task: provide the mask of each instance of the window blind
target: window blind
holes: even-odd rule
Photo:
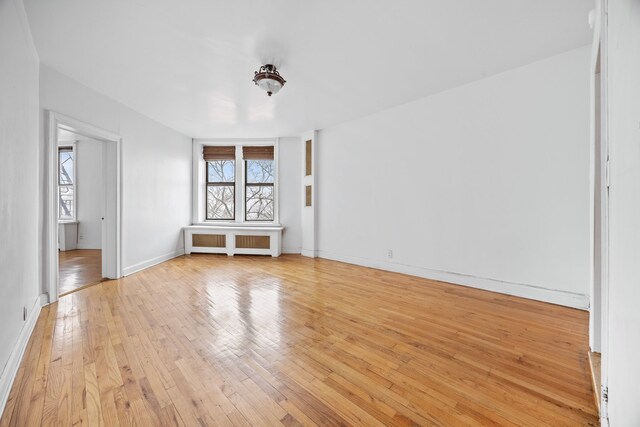
[[[235,160],[235,146],[204,146],[203,149],[203,157],[205,161],[226,160]]]
[[[243,146],[243,156],[244,160],[274,160],[274,146]]]

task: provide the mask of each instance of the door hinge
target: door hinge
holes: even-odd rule
[[[602,387],[602,399],[606,402],[608,402],[608,387]]]
[[[607,158],[605,165],[605,183],[606,189],[609,189],[610,187],[610,161],[608,157]]]

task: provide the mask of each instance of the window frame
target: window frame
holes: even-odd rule
[[[59,223],[76,222],[77,220],[77,208],[78,204],[77,189],[77,157],[76,142],[70,143],[62,143],[58,145],[57,154],[57,180],[56,184],[57,194],[57,219]],[[60,165],[60,154],[63,150],[72,152],[73,164],[73,171],[72,184],[61,184],[60,179],[61,174]],[[60,218],[60,187],[70,187],[73,191],[73,213],[72,218]]]
[[[278,154],[279,138],[260,138],[258,139],[192,139],[192,161],[193,165],[192,174],[192,225],[204,225],[257,226],[261,225],[270,226],[280,226],[279,207],[279,163]],[[274,146],[274,152],[274,211],[273,220],[269,221],[255,220],[246,220],[245,194],[246,190],[246,166],[242,152],[243,146]],[[234,191],[235,195],[234,214],[234,219],[207,219],[206,205],[207,197],[207,163],[203,158],[203,150],[204,146],[234,146],[236,150],[235,155],[235,184]],[[238,215],[239,212],[245,212],[245,214]]]
[[[258,223],[273,222],[275,219],[275,206],[276,202],[275,187],[275,153],[273,161],[274,163],[274,182],[270,183],[249,183],[248,178],[248,171],[247,162],[252,161],[251,159],[243,159],[244,165],[244,189],[243,193],[244,203],[244,222]],[[247,218],[248,211],[247,196],[247,187],[272,187],[273,201],[273,208],[274,218],[271,220],[252,220]]]
[[[236,201],[237,199],[237,169],[236,171],[237,163],[237,159],[233,159],[234,167],[234,181],[229,181],[213,182],[209,181],[208,165],[209,161],[205,161],[205,187],[204,185],[205,192],[204,199],[205,203],[204,210],[205,210],[204,215],[205,221],[212,221],[216,222],[233,221],[235,222],[236,217],[237,205]],[[233,216],[230,218],[208,218],[208,190],[210,186],[230,187],[233,186],[233,196],[234,200],[233,211]]]

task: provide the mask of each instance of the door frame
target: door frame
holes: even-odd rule
[[[604,107],[602,103],[602,91],[604,83],[602,78],[601,55],[601,46],[597,45],[593,53],[595,58],[591,71],[591,125],[590,204],[591,208],[590,217],[591,228],[590,237],[591,271],[589,331],[589,347],[592,352],[602,353],[602,327],[603,315],[602,298],[607,278],[606,271],[608,251],[607,243],[608,227],[608,178],[607,161],[608,155],[603,126]]]
[[[58,162],[58,129],[61,128],[94,139],[108,143],[114,143],[116,151],[115,214],[115,248],[106,256],[113,256],[115,265],[115,278],[122,278],[122,201],[122,181],[121,152],[122,139],[119,135],[51,110],[45,112],[47,120],[46,144],[47,150],[46,154],[47,178],[46,186],[47,192],[47,202],[45,214],[47,227],[45,238],[45,258],[47,265],[45,272],[45,281],[48,291],[49,303],[57,301],[59,292],[58,287],[59,272],[58,235],[58,202],[57,198]]]
[[[591,210],[590,215],[591,231],[590,236],[591,254],[591,291],[589,345],[591,350],[599,351],[601,355],[601,382],[600,417],[602,425],[608,425],[608,363],[609,277],[609,187],[610,183],[608,129],[608,100],[607,84],[608,80],[607,35],[607,0],[599,0],[597,4],[592,50],[590,71],[591,79],[591,162],[590,181],[591,187],[590,202]],[[595,264],[595,233],[596,227],[600,227],[601,242],[600,247],[600,289],[596,289]],[[600,155],[600,162],[596,164],[595,159],[596,141],[599,137]],[[596,185],[601,184],[600,204],[596,204],[595,197]],[[601,183],[596,182],[595,177],[596,167],[601,173]],[[600,223],[596,224],[595,217],[596,208],[600,213]],[[599,115],[599,129],[595,126],[597,111]],[[599,307],[599,313],[594,313],[594,307],[597,303]],[[599,100],[596,97],[596,87],[597,83],[599,91]],[[599,101],[599,111],[596,107],[596,101]],[[599,79],[595,78],[599,73]]]

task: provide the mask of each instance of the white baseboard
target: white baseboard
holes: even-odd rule
[[[178,250],[153,258],[136,264],[132,266],[126,267],[123,270],[123,276],[127,276],[140,271],[161,263],[169,260],[173,258],[181,256],[185,254],[184,248]]]
[[[48,293],[44,293],[39,296],[40,307],[44,306],[50,303],[49,296],[49,294]]]
[[[285,254],[301,254],[301,248],[299,247],[283,247],[282,249],[282,253]]]
[[[42,307],[42,301],[48,302],[48,297],[45,293],[36,298],[32,306],[28,312],[27,318],[25,322],[7,362],[0,376],[0,419],[4,410],[14,381],[28,343],[34,328]]]
[[[100,250],[102,249],[101,244],[87,243],[78,243],[76,247],[77,249],[86,250]]]
[[[305,249],[301,249],[300,253],[304,256],[314,258],[318,256],[318,251]]]
[[[549,289],[541,286],[511,282],[457,273],[436,270],[386,261],[345,255],[319,250],[317,252],[319,257],[368,267],[406,274],[439,281],[511,295],[570,307],[585,310],[589,309],[589,299],[587,295],[558,290]]]

